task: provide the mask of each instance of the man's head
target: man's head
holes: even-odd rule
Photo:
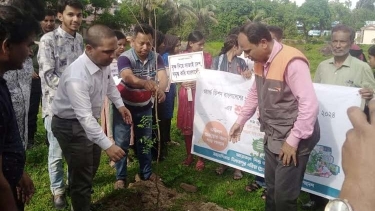
[[[274,26],[270,25],[272,26],[267,26],[267,28],[269,31],[271,35],[272,39],[274,39],[278,42],[282,42],[283,36],[283,31],[280,27],[276,26]]]
[[[99,67],[104,67],[110,65],[115,57],[115,52],[117,48],[117,40],[115,32],[108,27],[103,25],[94,25],[89,27],[85,38],[86,47],[85,48],[86,53],[91,60]]]
[[[141,59],[146,59],[149,54],[152,48],[153,44],[153,38],[154,31],[152,27],[146,24],[135,25],[134,31],[133,46],[133,47],[136,53]]]
[[[126,44],[127,46],[127,41],[125,35],[120,31],[114,31],[115,34],[118,41],[117,42],[117,50],[116,48],[115,55],[117,59],[125,50]]]
[[[55,13],[51,10],[46,10],[45,17],[40,23],[43,33],[47,33],[54,30],[55,28]]]
[[[35,36],[39,33],[40,29],[39,23],[35,19],[32,15],[26,14],[22,12],[18,9],[14,7],[10,6],[0,6],[0,41],[1,45],[0,52],[0,70],[3,72],[10,70],[18,69],[22,69],[23,63],[29,55],[30,48],[34,43]]]
[[[353,29],[345,25],[339,25],[333,26],[331,37],[331,44],[332,54],[336,57],[340,57],[347,56],[349,53],[350,48],[354,42],[354,40],[355,34]]]
[[[273,40],[266,26],[260,23],[254,23],[248,23],[242,26],[238,38],[238,42],[239,46],[244,50],[245,56],[252,60],[256,62],[266,62],[268,59],[271,52],[272,52]]]
[[[73,35],[78,31],[82,21],[82,16],[83,6],[80,0],[59,0],[58,3],[57,10],[58,8],[58,18],[61,22],[61,26],[63,30],[72,35]]]

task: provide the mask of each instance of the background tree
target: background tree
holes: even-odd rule
[[[308,41],[308,31],[313,29],[316,28],[323,32],[323,30],[331,28],[331,15],[328,3],[328,0],[307,0],[298,8],[297,12],[297,16],[298,14],[297,20],[301,22],[303,25],[303,29],[306,41],[307,39]]]

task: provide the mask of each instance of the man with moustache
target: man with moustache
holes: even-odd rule
[[[60,78],[66,67],[76,60],[83,52],[83,39],[81,35],[77,33],[81,24],[83,7],[81,1],[77,0],[59,0],[57,10],[58,14],[58,18],[61,22],[60,27],[50,32],[43,35],[40,41],[38,54],[39,72],[39,77],[41,78],[42,92],[42,116],[44,119],[44,125],[47,132],[47,136],[49,144],[48,163],[48,167],[51,186],[51,191],[53,195],[53,201],[56,209],[63,209],[66,205],[65,195],[64,174],[62,155],[62,152],[58,142],[54,136],[51,129],[51,122],[52,118],[51,107],[54,97],[55,92],[58,86]]]
[[[354,40],[355,33],[351,28],[345,25],[337,25],[332,29],[331,38],[331,47],[333,58],[328,59],[320,63],[316,71],[314,81],[316,83],[328,84],[333,85],[355,87],[360,88],[359,93],[363,99],[362,108],[373,98],[375,87],[375,80],[370,66],[366,63],[350,55],[350,50]],[[314,209],[325,206],[328,200],[316,195],[310,194],[310,201],[302,206],[303,209]]]
[[[274,41],[266,26],[260,23],[248,23],[241,27],[238,42],[247,57],[255,62],[254,67],[255,81],[238,116],[229,133],[231,141],[235,143],[240,140],[244,124],[255,114],[257,106],[259,109],[260,130],[265,133],[264,140],[265,166],[265,178],[267,191],[265,211],[297,211],[297,199],[300,193],[302,182],[310,152],[319,140],[320,136],[319,125],[317,120],[318,110],[318,103],[311,79],[307,58],[298,50]]]

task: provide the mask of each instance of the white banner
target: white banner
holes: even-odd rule
[[[264,170],[263,133],[259,132],[258,112],[245,124],[241,137],[241,140],[235,144],[228,142],[229,138],[229,131],[242,107],[246,96],[254,80],[246,80],[241,76],[225,72],[210,70],[201,71],[197,79],[197,84],[195,106],[193,141],[192,152],[207,159],[233,167],[263,177]],[[346,113],[347,108],[351,106],[360,106],[361,100],[357,88],[316,84],[314,84],[320,105],[319,116],[319,120],[321,131],[321,140],[313,151],[306,169],[305,178],[303,182],[303,190],[314,193],[327,198],[337,197],[341,188],[344,176],[341,165],[341,148],[345,138],[346,131],[352,127]]]
[[[196,80],[197,74],[204,66],[204,60],[203,53],[202,51],[200,52],[188,53],[182,54],[172,55],[168,57],[169,67],[170,74],[172,83],[181,82],[192,81]]]

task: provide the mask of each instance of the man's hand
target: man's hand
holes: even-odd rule
[[[375,144],[374,138],[375,136],[375,100],[371,100],[369,103],[369,107],[371,123],[368,123],[366,116],[360,108],[354,107],[349,108],[347,112],[350,120],[354,128],[348,131],[346,135],[346,140],[343,145],[342,150],[342,163],[345,179],[340,194],[340,198],[347,199],[353,208],[353,210],[361,210],[365,211],[372,210],[375,206],[375,201],[373,198],[373,194],[375,191],[375,168],[373,168],[373,162],[375,158],[375,152],[374,154]]]
[[[106,150],[105,151],[106,153],[112,161],[116,162],[123,158],[125,156],[125,152],[119,147],[114,144]]]
[[[17,195],[18,199],[22,201],[24,203],[28,204],[35,192],[35,190],[33,182],[29,176],[26,172],[23,172],[23,174],[17,186]]]
[[[240,74],[246,79],[251,79],[252,75],[252,72],[249,70],[245,70],[247,71],[244,71]]]
[[[359,92],[362,98],[367,100],[371,100],[373,97],[374,91],[372,89],[368,88],[363,88],[359,90]]]
[[[236,123],[234,123],[230,130],[229,134],[230,138],[231,139],[228,141],[232,141],[234,143],[238,142],[239,141],[240,141],[241,134],[244,126]]]
[[[161,103],[165,101],[166,97],[165,92],[160,89],[159,88],[156,92],[157,100],[158,98],[158,103]]]
[[[297,149],[291,146],[285,141],[283,145],[282,146],[281,151],[279,155],[279,159],[282,160],[284,166],[289,166],[292,160],[293,160],[295,166],[297,166]]]
[[[39,76],[34,70],[32,74],[32,79],[38,79],[39,77]]]
[[[130,124],[132,123],[132,117],[130,111],[124,106],[123,106],[118,109],[118,110],[120,114],[121,114],[123,119],[125,123]]]
[[[155,81],[151,80],[144,80],[143,87],[145,89],[148,91],[154,92],[156,91],[158,87]]]

